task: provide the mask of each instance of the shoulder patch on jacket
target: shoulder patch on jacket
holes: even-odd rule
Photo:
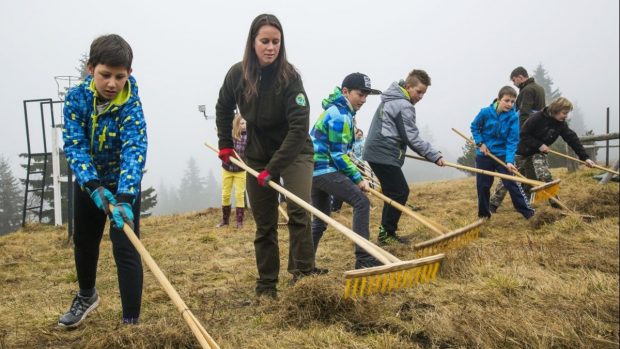
[[[299,93],[296,97],[295,102],[300,106],[306,106],[306,101],[305,97],[303,93]]]

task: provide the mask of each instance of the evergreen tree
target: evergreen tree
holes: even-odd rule
[[[157,195],[154,188],[152,186],[144,190],[141,191],[141,217],[148,217],[153,213],[149,210],[153,208],[157,205]]]
[[[546,105],[550,104],[554,99],[561,96],[561,93],[558,88],[553,88],[553,81],[545,69],[542,64],[539,64],[532,75],[536,83],[537,83],[543,87],[545,92],[545,99]]]
[[[8,160],[3,156],[0,155],[0,235],[6,234],[17,229],[21,225],[22,201],[23,199],[19,185],[19,181],[14,177],[10,168]]]
[[[76,70],[80,75],[80,80],[83,81],[89,74],[88,68],[87,66],[89,58],[87,54],[85,53],[84,52],[79,60],[79,66],[75,68]]]
[[[475,145],[470,142],[466,142],[466,143],[462,148],[463,152],[463,156],[462,156],[457,159],[457,163],[461,165],[472,167],[475,167],[476,147]],[[475,175],[474,173],[467,171],[462,171],[464,172],[471,176]]]
[[[206,190],[207,194],[205,204],[206,202],[207,207],[217,207],[221,206],[221,188],[214,176],[211,168],[209,172],[206,183]]]
[[[207,193],[204,180],[200,175],[200,171],[194,158],[190,157],[187,163],[187,166],[178,191],[179,195],[179,202],[174,211],[178,212],[197,211],[205,208],[208,206],[207,201]]]

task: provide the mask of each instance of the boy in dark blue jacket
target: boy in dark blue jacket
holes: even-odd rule
[[[505,162],[510,171],[516,171],[515,162],[515,155],[519,141],[519,116],[513,107],[517,96],[516,90],[509,86],[505,86],[498,92],[498,98],[489,106],[482,109],[471,124],[471,131],[477,147],[476,156],[476,167],[480,169],[508,174],[508,170],[487,155],[490,152]],[[494,177],[477,173],[478,211],[478,216],[482,218],[490,218],[491,214],[489,207],[490,190],[492,186]],[[509,191],[514,207],[527,219],[534,215],[534,211],[531,207],[519,183],[502,179],[502,183]]]
[[[137,323],[140,315],[143,275],[141,257],[122,230],[124,223],[128,224],[139,237],[140,195],[140,185],[146,158],[147,144],[146,126],[135,79],[130,74],[133,55],[130,45],[120,36],[113,34],[99,37],[92,42],[87,66],[90,74],[82,83],[69,91],[65,101],[63,138],[66,157],[76,178],[74,218],[75,222],[74,253],[79,289],[70,308],[59,320],[59,327],[77,327],[99,303],[99,296],[95,288],[95,283],[100,244],[107,216],[111,218],[110,236],[117,268],[124,323]]]

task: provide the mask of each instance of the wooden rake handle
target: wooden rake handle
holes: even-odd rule
[[[204,328],[188,307],[163,273],[129,225],[125,223],[123,226],[123,230],[144,261],[164,290],[168,295],[192,331],[203,349],[218,349],[220,348]],[[114,210],[114,206],[109,205],[110,211]]]
[[[286,212],[282,207],[283,206],[278,205],[278,209],[281,215],[285,218],[286,222],[290,221],[289,220],[289,218]]]
[[[369,187],[369,192],[382,200],[386,203],[390,205],[404,213],[410,216],[419,222],[426,226],[438,235],[442,235],[449,231],[449,230],[438,223],[433,221],[414,212],[414,211],[399,203],[394,201],[380,192]],[[363,169],[358,166],[358,169],[360,172],[367,180],[372,181],[372,180],[369,176]],[[379,184],[377,187],[381,188]],[[351,159],[355,162],[354,158]]]
[[[565,210],[571,212],[575,212],[569,208],[569,207],[554,196],[548,198],[559,205]],[[490,152],[488,152],[488,156],[507,169],[509,169],[508,168],[505,162],[498,158]],[[472,144],[475,145],[475,143],[473,140],[454,128],[451,128],[453,131]],[[526,178],[524,175],[517,171],[513,171],[513,173],[517,176],[522,178]]]
[[[401,260],[367,240],[337,221],[333,219],[314,207],[284,188],[277,184],[273,181],[269,181],[268,184],[271,188],[284,195],[286,198],[291,200],[342,233],[367,252],[380,261],[385,264],[390,264]],[[230,161],[243,169],[255,177],[258,177],[258,172],[247,165],[239,159],[230,156]],[[204,143],[207,147],[217,153],[218,149],[207,143]]]
[[[544,182],[533,180],[526,178],[516,177],[511,175],[494,172],[457,164],[445,161],[444,160],[444,165],[450,167],[467,171],[505,179],[518,182],[524,183],[535,187],[547,184]],[[405,154],[406,157],[418,160],[429,162],[431,162],[426,159],[415,155]]]
[[[585,165],[587,163],[586,162],[574,157],[555,151],[551,149],[548,149],[548,152],[557,155],[577,162]],[[619,175],[619,172],[595,164],[593,167],[613,174],[618,175]]]
[[[410,216],[434,232],[439,235],[444,235],[449,230],[441,226],[438,223],[432,222],[430,220],[397,202],[388,197],[374,189],[368,187],[368,192],[375,196],[404,213]]]
[[[509,170],[509,169],[506,163],[497,157],[489,151],[487,155],[499,164],[505,168]],[[451,128],[452,130],[453,131],[459,135],[467,141],[472,144],[475,145],[475,144],[473,140],[454,128]],[[523,178],[527,178],[519,172],[517,171],[512,171],[513,174],[517,176]]]

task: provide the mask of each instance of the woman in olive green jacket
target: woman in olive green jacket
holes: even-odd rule
[[[221,87],[216,108],[216,119],[219,141],[219,157],[226,163],[233,154],[231,131],[234,112],[237,107],[246,120],[248,142],[244,157],[248,165],[260,173],[257,180],[248,175],[247,184],[250,204],[257,228],[254,244],[259,276],[256,287],[256,294],[275,297],[280,264],[277,234],[278,206],[278,193],[267,186],[267,182],[273,180],[277,183],[282,178],[284,187],[305,201],[310,202],[313,165],[313,147],[309,135],[309,106],[301,78],[293,66],[287,61],[282,27],[275,15],[263,14],[254,19],[248,36],[243,60],[230,68]],[[290,244],[288,270],[295,282],[299,277],[319,272],[314,266],[313,242],[310,231],[310,215],[301,207],[289,201],[288,206]]]

